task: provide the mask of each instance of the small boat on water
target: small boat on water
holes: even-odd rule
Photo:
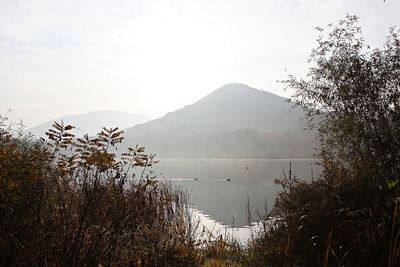
[[[229,178],[227,178],[226,181],[231,181],[231,179]]]

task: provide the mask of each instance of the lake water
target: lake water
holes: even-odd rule
[[[266,206],[272,207],[277,194],[281,189],[279,185],[274,184],[275,179],[283,178],[283,171],[288,172],[291,163],[292,174],[305,181],[319,176],[322,168],[316,164],[318,160],[312,159],[281,159],[277,160],[263,159],[163,159],[151,169],[158,179],[169,181],[175,185],[181,187],[189,193],[191,203],[202,216],[221,225],[227,225],[239,228],[249,225],[247,206],[249,202],[252,223],[258,221],[258,213],[263,214]]]

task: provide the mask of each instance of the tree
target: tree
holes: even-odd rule
[[[361,36],[361,29],[357,24],[357,17],[348,15],[345,20],[341,20],[337,26],[327,33],[321,28],[316,28],[322,33],[318,39],[318,47],[312,51],[310,61],[313,65],[309,71],[307,79],[297,79],[291,75],[284,83],[290,88],[296,90],[292,98],[296,105],[301,106],[306,112],[312,127],[318,129],[320,145],[320,154],[326,170],[333,168],[344,171],[348,179],[368,179],[372,182],[386,183],[388,181],[398,181],[400,174],[400,47],[399,32],[392,28],[382,49],[370,49]]]
[[[339,21],[337,25],[329,25],[327,30],[316,28],[320,33],[316,48],[312,50],[310,61],[311,66],[306,78],[302,80],[290,75],[283,83],[295,92],[290,100],[305,110],[311,128],[316,130],[319,143],[319,154],[323,168],[322,177],[309,183],[300,182],[292,175],[277,181],[284,189],[278,196],[271,215],[274,220],[266,221],[268,227],[251,245],[265,263],[274,266],[400,266],[400,221],[399,217],[400,183],[400,49],[399,32],[392,28],[382,49],[370,49],[361,36],[361,29],[357,24],[358,17],[347,15],[345,19]]]

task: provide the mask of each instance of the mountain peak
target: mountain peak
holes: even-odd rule
[[[219,95],[227,97],[234,96],[239,98],[244,97],[266,97],[278,99],[282,101],[286,100],[284,98],[270,92],[253,88],[245,84],[235,82],[233,83],[229,83],[222,86],[217,89],[205,97],[204,98],[211,96],[215,97],[215,96]]]
[[[151,151],[155,152],[163,157],[183,158],[188,157],[224,157],[249,158],[264,157],[268,158],[275,157],[288,157],[306,155],[312,155],[312,146],[304,136],[303,128],[305,127],[300,120],[304,115],[301,110],[292,109],[290,104],[286,102],[284,98],[269,92],[252,88],[244,84],[236,83],[230,83],[224,85],[196,102],[170,113],[160,118],[125,130],[127,144],[129,142],[143,144]]]
[[[216,90],[223,89],[221,90],[226,90],[243,89],[253,89],[253,90],[255,89],[248,86],[248,85],[236,82],[232,82],[234,83],[228,83],[222,86],[218,89]]]
[[[236,83],[229,83],[222,86],[214,91],[215,92],[224,92],[224,93],[236,91],[236,92],[239,91],[259,91],[259,90],[252,88],[244,84],[238,83],[234,82]]]

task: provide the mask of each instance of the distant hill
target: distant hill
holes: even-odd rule
[[[206,96],[193,104],[169,113],[158,119],[134,126],[125,130],[125,144],[133,145],[137,144],[145,146],[148,152],[154,152],[161,158],[293,158],[309,158],[313,156],[313,149],[315,145],[314,136],[309,132],[305,132],[305,123],[301,119],[305,116],[301,110],[295,109],[284,98],[268,92],[251,88],[245,85],[235,83],[225,85]]]
[[[52,120],[31,128],[27,130],[32,133],[37,137],[41,137],[45,136],[45,132],[50,128],[54,121],[62,121],[66,124],[71,124],[76,126],[75,133],[77,136],[81,136],[85,134],[94,135],[103,127],[109,128],[114,127],[125,128],[133,126],[137,124],[145,122],[149,120],[146,116],[142,115],[134,114],[124,112],[109,110],[103,111],[97,111],[81,114],[71,115],[67,115],[60,118],[56,118]]]

